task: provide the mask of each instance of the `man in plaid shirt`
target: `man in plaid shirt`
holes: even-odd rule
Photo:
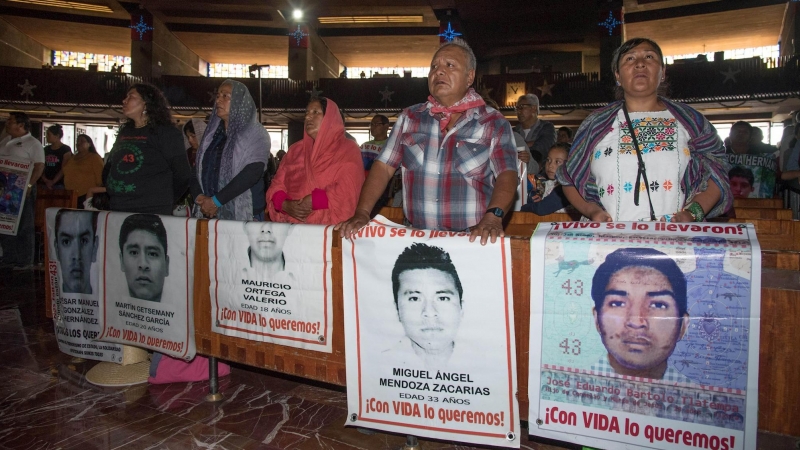
[[[687,311],[687,284],[684,274],[672,258],[662,252],[649,248],[623,248],[610,253],[596,271],[592,281],[591,295],[594,301],[593,314],[596,328],[608,353],[591,368],[595,372],[678,382],[690,382],[687,378],[668,365],[668,359],[675,349],[677,343],[686,333],[689,323],[689,315]]]
[[[398,167],[402,167],[405,218],[416,228],[455,231],[471,230],[470,242],[479,237],[482,245],[503,236],[502,218],[511,206],[517,186],[517,154],[510,124],[501,113],[487,106],[471,87],[475,74],[475,55],[464,41],[456,39],[442,45],[433,58],[428,78],[430,96],[427,102],[409,107],[400,115],[383,150],[375,161],[364,184],[354,216],[337,226],[343,237],[351,239],[357,231],[369,222],[371,211]]]

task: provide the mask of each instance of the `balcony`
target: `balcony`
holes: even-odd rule
[[[166,76],[156,79],[144,79],[124,74],[52,69],[35,69],[0,67],[0,74],[5,83],[0,84],[0,107],[8,109],[33,109],[58,112],[75,109],[89,112],[118,111],[128,89],[137,82],[150,82],[161,88],[174,109],[188,115],[205,112],[213,105],[214,93],[222,78]],[[666,70],[670,98],[691,103],[762,100],[767,101],[800,97],[800,60],[796,57],[779,60],[769,68],[759,58],[669,65]],[[378,111],[397,111],[413,104],[425,101],[428,95],[427,80],[418,78],[373,78],[369,79],[323,79],[316,82],[295,81],[288,79],[261,79],[263,109],[267,113],[300,113],[313,93],[329,97],[350,113]],[[476,80],[476,90],[492,98],[503,108],[511,108],[518,96],[525,92],[539,94],[543,110],[593,109],[613,100],[613,87],[595,73],[530,73],[521,74],[485,75]],[[259,79],[238,79],[246,85],[256,100],[259,89]]]

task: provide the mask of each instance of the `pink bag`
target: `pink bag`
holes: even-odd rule
[[[208,358],[198,355],[192,360],[188,362],[183,360],[170,357],[162,354],[156,369],[155,376],[148,377],[148,382],[152,384],[163,384],[179,382],[191,382],[209,380],[209,362]],[[218,377],[222,377],[228,375],[231,371],[230,366],[222,362],[218,362]]]

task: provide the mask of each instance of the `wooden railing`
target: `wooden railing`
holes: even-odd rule
[[[799,222],[774,219],[738,219],[756,224],[764,253],[762,263],[760,372],[758,386],[759,403],[758,422],[759,430],[800,436],[800,372],[790,363],[800,351],[800,277],[800,231]],[[216,334],[211,331],[211,308],[208,267],[208,221],[200,220],[197,230],[194,283],[195,336],[198,353],[305,378],[342,386],[346,384],[342,282],[342,251],[338,234],[334,233],[332,256],[333,321],[332,354],[323,353],[269,344]],[[521,418],[527,420],[528,406],[529,336],[530,320],[530,236],[537,223],[570,220],[569,216],[561,214],[542,216],[515,213],[505,231],[511,244],[518,388]],[[387,219],[400,223],[404,217],[400,208],[384,208],[381,212]],[[759,203],[748,203],[749,207],[757,207]]]

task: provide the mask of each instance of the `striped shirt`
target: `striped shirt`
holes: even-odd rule
[[[488,208],[496,178],[504,171],[517,171],[517,155],[510,124],[499,112],[490,107],[480,106],[465,111],[450,131],[443,135],[438,122],[430,111],[431,102],[410,106],[402,112],[393,128],[383,150],[376,159],[394,168],[402,167],[405,217],[416,228],[455,231],[461,231],[478,224]]]

